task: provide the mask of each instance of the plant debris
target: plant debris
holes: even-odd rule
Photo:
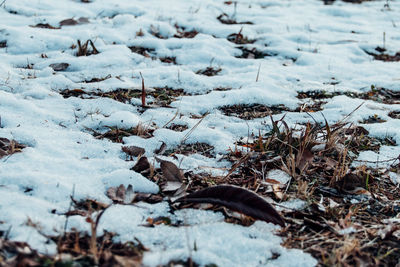
[[[225,206],[231,209],[242,213],[253,218],[280,225],[284,227],[285,223],[283,219],[275,209],[265,200],[253,192],[239,187],[228,185],[218,185],[220,186],[211,187],[195,192],[175,200],[175,202],[190,203],[210,203]]]
[[[177,65],[176,58],[177,57],[162,57],[160,58],[159,58],[161,62],[171,64]]]
[[[65,26],[72,26],[76,25],[85,24],[89,23],[89,22],[88,18],[82,17],[81,17],[77,20],[76,20],[73,18],[63,20],[59,22],[60,27]]]
[[[381,119],[378,115],[374,114],[376,115],[370,116],[368,118],[361,121],[359,122],[364,124],[381,123],[386,122],[386,120]]]
[[[400,111],[392,111],[387,115],[390,117],[394,119],[400,119]]]
[[[133,136],[131,135],[139,136],[143,138],[149,138],[153,137],[154,128],[149,126],[145,126],[140,123],[136,126],[131,128],[125,129],[121,129],[117,127],[115,127],[105,126],[110,129],[106,132],[102,134],[93,130],[90,130],[93,132],[93,136],[98,139],[101,139],[106,138],[114,142],[118,143],[122,143],[124,137]]]
[[[147,158],[148,157],[143,156],[141,157],[140,157],[136,164],[132,167],[132,171],[133,170],[146,176],[150,173],[150,170],[151,166]]]
[[[114,100],[124,103],[130,103],[131,99],[134,98],[141,99],[142,95],[142,89],[136,88],[138,89],[118,89],[114,91],[108,92],[86,92],[81,89],[66,89],[61,91],[60,93],[64,98],[75,97],[79,97],[85,99],[90,99],[98,97],[108,97]],[[167,107],[180,96],[185,95],[183,89],[175,89],[168,87],[157,87],[155,88],[146,88],[146,96],[150,96],[154,98],[148,100],[148,104],[151,104],[155,106]]]
[[[228,41],[232,42],[236,44],[251,44],[255,42],[257,40],[249,39],[241,34],[243,28],[241,28],[239,32],[231,34],[227,37]]]
[[[290,111],[290,109],[289,109],[283,105],[273,106],[270,107],[262,104],[244,104],[240,105],[224,106],[219,108],[225,115],[238,117],[245,120],[250,120],[256,118],[261,118],[269,116],[271,114],[279,114],[281,113]]]
[[[182,132],[188,129],[188,126],[186,125],[171,123],[173,124],[171,124],[165,128],[175,131],[180,132]]]
[[[99,82],[112,78],[111,74],[108,75],[104,77],[97,78],[97,77],[92,78],[89,80],[85,80],[81,82],[86,83],[92,83]]]
[[[14,140],[10,140],[6,138],[2,137],[0,137],[0,158],[11,155],[15,153],[21,152],[26,146],[19,143]]]
[[[65,71],[69,66],[69,64],[67,63],[52,63],[54,64],[50,64],[49,67],[50,67],[55,71]]]
[[[132,161],[132,157],[137,157],[144,154],[145,153],[145,149],[140,147],[134,146],[122,146],[122,151],[127,154],[130,158]]]
[[[227,25],[236,24],[254,24],[250,21],[238,22],[234,19],[225,13],[223,13],[216,18],[223,24],[229,24]]]
[[[131,266],[140,266],[142,259],[142,253],[148,250],[137,238],[134,242],[118,243],[113,240],[115,235],[107,232],[103,235],[94,239],[86,233],[72,232],[68,232],[61,236],[47,237],[57,244],[57,254],[52,256],[42,254],[31,248],[27,243],[7,240],[6,238],[0,237],[0,262],[2,266],[95,266],[116,266],[120,267]]]
[[[208,76],[215,76],[220,72],[223,70],[220,68],[207,67],[206,69],[202,69],[197,71],[196,74],[198,74]]]
[[[259,50],[255,47],[251,48],[243,46],[236,47],[242,51],[242,54],[238,56],[234,56],[237,58],[252,59],[260,59],[269,56],[273,56],[273,55],[266,52],[263,52]]]
[[[400,61],[400,51],[393,55],[391,55],[384,53],[387,50],[384,48],[382,48],[378,46],[374,49],[379,53],[376,53],[365,50],[364,51],[368,54],[374,57],[375,60],[378,60],[386,62],[396,62]]]
[[[51,24],[45,23],[39,23],[35,25],[30,25],[30,27],[37,28],[53,29],[60,29],[60,27],[56,27],[49,25]]]
[[[141,55],[145,57],[151,57],[155,50],[156,49],[150,48],[148,48],[136,46],[130,46],[129,49],[133,52]]]
[[[171,149],[165,151],[164,154],[165,155],[184,154],[182,155],[198,154],[202,155],[206,157],[212,158],[215,156],[214,155],[213,151],[214,147],[206,143],[202,143],[196,142],[197,143],[188,144],[184,143],[175,148]]]
[[[337,96],[343,95],[347,96],[351,98],[358,98],[362,99],[375,101],[380,103],[391,104],[400,104],[400,92],[395,91],[391,90],[381,87],[376,87],[372,85],[370,90],[366,92],[361,93],[349,92],[335,91],[337,92],[328,92],[324,90],[318,90],[303,92],[299,91],[297,98],[301,99],[305,99],[310,98],[315,100],[316,99],[320,100],[321,99],[326,99],[331,98]]]
[[[318,125],[308,124],[299,128],[289,128],[284,120],[274,121],[271,116],[271,131],[267,134],[253,137],[251,142],[241,143],[237,144],[250,150],[246,154],[241,150],[233,150],[229,157],[234,163],[232,169],[223,179],[217,178],[213,180],[216,184],[226,183],[233,184],[253,190],[262,195],[266,195],[278,200],[303,199],[307,203],[304,210],[283,209],[285,221],[290,224],[280,234],[286,238],[284,246],[291,248],[298,248],[310,253],[322,263],[328,266],[343,264],[354,265],[361,260],[383,266],[396,265],[400,251],[394,250],[399,244],[400,231],[391,228],[393,224],[387,224],[387,220],[395,217],[398,212],[397,204],[400,194],[388,177],[388,169],[371,168],[361,164],[357,167],[351,166],[361,151],[371,150],[378,151],[381,145],[395,145],[394,139],[389,138],[382,140],[368,136],[369,132],[362,127],[340,122],[332,125]],[[282,192],[276,191],[274,182],[266,175],[270,169],[282,169],[292,178]],[[400,172],[396,157],[387,162],[392,162],[391,171]],[[384,230],[389,233],[387,239],[378,235]],[[192,177],[193,181],[188,190],[197,181]],[[201,186],[208,187],[208,183]],[[354,229],[347,233],[347,229]],[[345,242],[350,242],[350,246]]]
[[[78,50],[76,54],[77,57],[84,56],[88,56],[98,54],[100,53],[96,48],[94,45],[93,41],[89,39],[84,43],[82,44],[80,40],[77,41],[78,46]],[[93,49],[89,49],[89,44],[90,46]]]
[[[134,201],[135,197],[135,193],[134,193],[132,185],[129,184],[127,188],[122,184],[120,186],[116,187],[110,187],[107,191],[107,195],[114,203],[123,204],[130,204]]]
[[[181,27],[176,24],[175,25],[176,30],[177,28],[177,33],[173,36],[176,38],[194,38],[199,32],[194,29],[190,30],[191,31],[186,30],[186,28],[185,27]]]

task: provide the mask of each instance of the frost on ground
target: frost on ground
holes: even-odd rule
[[[1,147],[0,162],[0,235],[14,241],[23,241],[41,253],[49,255],[57,253],[57,242],[49,237],[63,234],[64,230],[91,233],[91,225],[80,212],[71,213],[71,202],[75,208],[88,204],[92,210],[113,203],[107,195],[108,188],[131,184],[137,194],[159,196],[160,189],[156,179],[131,169],[139,158],[122,152],[122,146],[135,146],[145,148],[145,155],[156,170],[160,165],[155,158],[155,154],[178,165],[188,178],[204,177],[202,186],[214,184],[211,178],[227,176],[234,163],[229,156],[233,152],[248,151],[249,147],[240,145],[256,142],[257,136],[270,132],[273,126],[269,114],[276,121],[283,117],[290,128],[310,123],[334,124],[340,121],[362,125],[370,141],[352,163],[351,168],[363,166],[392,170],[378,179],[400,183],[393,164],[398,163],[400,136],[400,50],[400,3],[393,1],[366,1],[360,4],[337,1],[300,0],[296,1],[139,1],[5,0],[0,4],[0,137],[8,141],[7,149]],[[215,264],[219,266],[313,266],[318,262],[302,247],[287,241],[277,235],[279,227],[258,221],[250,226],[227,219],[228,212],[193,209],[172,210],[166,198],[128,205],[113,205],[102,214],[97,229],[98,237],[107,232],[114,232],[113,242],[139,242],[147,249],[140,260],[148,267],[190,260],[199,265]],[[305,202],[284,197],[285,188],[298,183],[279,170],[265,168],[256,171],[261,178],[260,185],[273,182],[272,191],[259,192],[278,201],[284,199],[289,201],[286,207],[303,207]],[[145,99],[141,99],[142,81],[146,89]],[[158,151],[164,143],[164,151]]]

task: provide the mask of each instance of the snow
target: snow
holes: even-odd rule
[[[125,160],[120,144],[91,136],[90,130],[103,131],[108,127],[130,128],[139,125],[155,125],[154,137],[146,139],[136,136],[124,137],[124,145],[134,145],[146,148],[146,156],[153,162],[153,152],[164,141],[168,148],[177,147],[187,135],[186,143],[204,142],[214,147],[215,159],[200,155],[177,155],[177,161],[169,158],[185,170],[221,175],[230,169],[230,163],[221,159],[234,145],[235,141],[250,134],[270,131],[269,118],[246,120],[223,114],[219,108],[224,105],[245,104],[283,105],[292,110],[308,100],[296,99],[297,91],[322,90],[329,92],[367,92],[372,85],[398,91],[400,87],[400,64],[375,60],[363,50],[373,51],[378,46],[385,46],[389,54],[395,54],[400,46],[399,18],[400,2],[390,1],[390,9],[384,7],[385,1],[372,1],[357,5],[337,1],[332,5],[323,5],[323,1],[311,0],[286,1],[278,0],[238,1],[237,7],[213,0],[173,1],[116,1],[94,0],[88,4],[70,0],[6,0],[0,8],[0,42],[7,41],[7,47],[0,48],[0,135],[28,146],[22,152],[0,159],[0,230],[11,228],[9,239],[28,242],[33,248],[45,253],[55,253],[55,247],[34,228],[26,225],[28,218],[39,225],[43,234],[57,234],[62,231],[72,192],[77,200],[91,199],[110,204],[105,191],[112,186],[132,184],[136,192],[157,193],[158,186],[141,175],[130,170],[133,163]],[[100,223],[99,234],[104,230],[117,232],[121,241],[131,241],[135,236],[151,250],[144,255],[144,265],[155,266],[191,256],[194,261],[202,266],[212,262],[220,266],[313,266],[318,262],[309,255],[299,250],[281,248],[282,239],[274,234],[278,227],[258,221],[249,227],[224,223],[222,214],[199,210],[187,210],[171,213],[165,202],[153,205],[140,203],[135,206],[113,206],[106,211]],[[322,112],[330,124],[341,120],[363,103],[346,121],[357,123],[375,114],[387,122],[362,125],[374,136],[383,138],[389,135],[400,144],[399,120],[388,117],[388,112],[400,110],[400,104],[389,105],[340,95],[326,101]],[[82,99],[76,97],[64,98],[59,93],[65,89],[80,89],[86,92],[109,92],[120,88],[133,89],[141,88],[140,71],[147,87],[169,87],[173,89],[183,89],[186,94],[170,104],[172,108],[151,108],[140,114],[140,99],[133,99],[131,103],[121,103],[108,98]],[[241,53],[234,43],[227,41],[226,36],[241,31],[244,36],[257,42],[245,45],[273,55],[260,59],[237,58]],[[399,146],[383,146],[379,152],[365,151],[359,155],[358,161],[374,162],[397,158],[400,153]],[[147,217],[166,216],[186,222],[184,227],[158,226],[151,228],[142,226]],[[75,57],[77,39],[83,42],[91,38],[100,54]],[[53,29],[30,27],[43,22],[58,28],[60,20],[87,17],[90,23]],[[157,57],[176,57],[177,66],[131,52],[130,46],[153,48],[151,55]],[[200,33],[192,39],[172,38],[176,31],[175,24],[188,30],[195,29]],[[290,125],[309,121],[310,117],[305,113],[288,112],[285,118]],[[238,21],[250,21],[255,24],[221,24],[216,18],[224,12]],[[188,130],[176,132],[162,127],[178,113],[174,123],[188,125]],[[88,231],[88,224],[77,215],[69,219],[69,227]],[[194,73],[209,66],[223,69],[217,76],[209,77]],[[56,73],[49,65],[68,62],[68,69]],[[313,119],[324,123],[322,113],[313,113]],[[157,31],[168,40],[155,38],[150,31]],[[92,83],[84,82],[96,78],[104,78],[109,75],[109,79]],[[198,116],[209,113],[197,127]],[[276,259],[270,259],[274,252],[282,255]],[[233,88],[227,91],[216,91],[215,88]],[[391,175],[392,180],[398,182],[398,177]],[[284,114],[276,114],[274,118],[281,118]],[[394,162],[384,162],[380,167]],[[141,30],[144,36],[136,36]],[[339,83],[333,85],[332,78]]]
[[[400,184],[400,175],[398,173],[390,172],[389,173],[389,177],[392,182],[392,183],[396,184]]]

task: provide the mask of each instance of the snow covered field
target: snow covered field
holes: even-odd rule
[[[185,172],[225,176],[233,164],[223,156],[234,150],[238,140],[270,131],[270,117],[253,107],[270,108],[276,120],[286,114],[285,121],[291,126],[315,120],[324,124],[324,115],[330,125],[350,115],[346,121],[362,124],[372,137],[389,138],[400,144],[400,100],[400,63],[374,59],[373,54],[397,55],[400,45],[400,1],[369,1],[358,4],[335,1],[331,6],[316,0],[263,0],[228,2],[207,0],[197,1],[153,1],[94,0],[89,3],[69,0],[7,0],[2,2],[0,11],[0,136],[27,146],[22,151],[0,158],[0,231],[7,232],[11,240],[24,241],[42,253],[55,255],[57,246],[45,236],[56,236],[62,233],[71,203],[71,194],[76,201],[93,200],[108,204],[113,203],[105,193],[111,187],[131,184],[135,192],[159,193],[159,186],[151,180],[132,170],[137,158],[129,161],[120,147],[132,145],[145,148],[145,156],[158,168],[154,151],[164,142],[168,151],[172,151],[182,144],[209,144],[210,155],[195,153],[177,153],[174,158],[165,153],[161,158],[174,162]],[[190,258],[198,265],[215,264],[219,266],[313,266],[318,263],[311,255],[297,249],[287,249],[280,245],[283,241],[276,233],[280,227],[257,220],[251,227],[225,222],[223,213],[196,209],[183,209],[172,213],[168,201],[153,204],[139,202],[134,205],[113,205],[102,215],[97,232],[101,236],[104,230],[116,233],[115,242],[139,241],[150,250],[144,253],[143,264],[150,267]],[[382,146],[379,151],[364,151],[358,156],[358,160],[385,167],[385,160],[398,157],[400,152],[399,146]],[[372,89],[386,89],[396,99],[392,103],[349,96],[367,94]],[[80,214],[69,217],[67,228],[90,232],[90,224]],[[316,100],[298,97],[298,92],[316,91],[323,91],[333,96],[315,105],[320,109],[312,110]],[[101,136],[111,129],[136,129],[136,133],[115,142]],[[144,226],[148,219],[166,216],[173,222],[185,222],[179,227],[161,224],[150,227]],[[142,84],[141,74],[145,83],[147,108],[141,108],[140,92]],[[111,94],[122,90],[129,96],[121,102]],[[79,49],[78,40],[89,47]],[[248,118],[242,111],[245,106],[249,111]],[[392,173],[394,183],[399,178]],[[148,132],[146,138],[139,131]],[[305,111],[312,112],[313,120]]]

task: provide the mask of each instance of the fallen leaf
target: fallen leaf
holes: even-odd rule
[[[50,64],[49,67],[53,68],[54,71],[62,71],[66,70],[69,66],[69,64],[67,63],[53,63],[55,64]]]
[[[122,151],[126,153],[127,155],[137,157],[145,153],[145,149],[140,147],[134,146],[123,146],[122,149]]]
[[[174,163],[160,159],[156,157],[156,159],[159,163],[160,161],[160,165],[164,178],[168,181],[172,181],[183,182],[183,175],[181,171],[179,169]]]
[[[113,202],[118,203],[128,204],[132,203],[135,198],[135,194],[133,190],[133,186],[129,184],[127,188],[122,184],[120,186],[116,187],[111,187],[107,190],[106,194]]]
[[[82,17],[81,17],[77,20],[76,20],[72,18],[63,20],[59,22],[59,25],[62,26],[72,26],[76,25],[89,23],[89,22],[88,18]]]
[[[154,150],[154,153],[157,154],[163,154],[165,152],[166,148],[166,145],[163,141],[159,149]]]
[[[150,164],[147,158],[148,157],[142,156],[138,161],[133,167],[132,170],[133,170],[140,173],[149,169],[150,169]]]
[[[283,219],[277,211],[264,199],[253,192],[236,186],[226,185],[220,185],[218,186],[210,187],[190,194],[184,197],[179,198],[174,202],[191,203],[208,203],[222,205],[232,210],[237,211],[253,218],[280,225],[284,227],[285,223]]]
[[[181,182],[171,181],[167,181],[162,187],[162,191],[165,192],[174,192],[178,190],[180,187],[181,189],[182,184]]]

